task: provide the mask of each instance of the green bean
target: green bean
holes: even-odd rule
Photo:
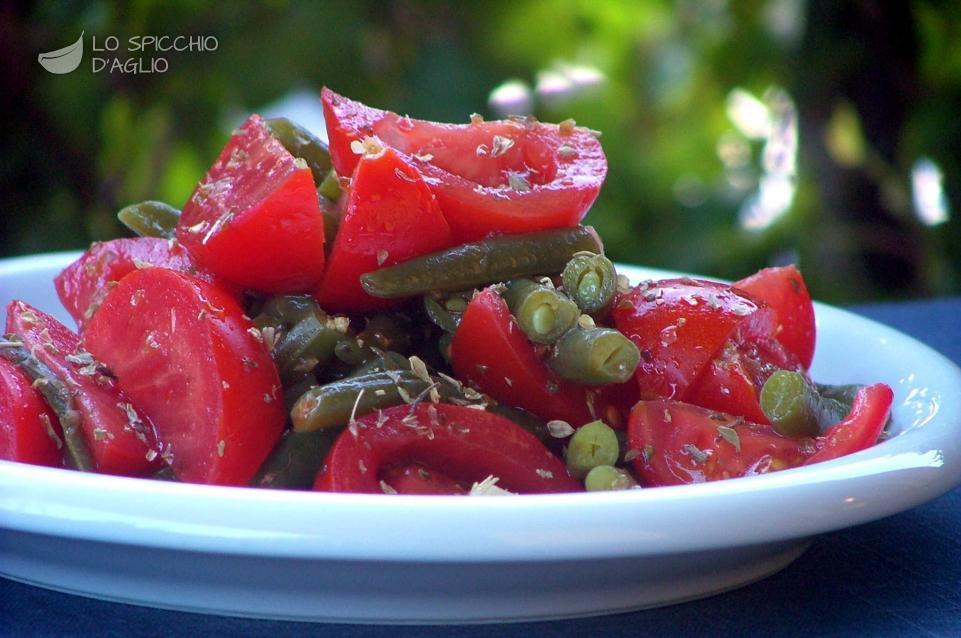
[[[455,332],[458,324],[453,315],[443,306],[439,302],[429,295],[424,295],[423,300],[425,313],[432,322],[447,333],[451,333]]]
[[[169,239],[175,237],[176,227],[181,214],[179,210],[163,202],[150,200],[130,205],[120,210],[117,215],[119,220],[132,231],[141,236],[148,237],[157,237]]]
[[[342,362],[352,367],[360,366],[370,359],[374,354],[372,349],[363,347],[354,337],[345,337],[338,342],[334,349],[334,355]]]
[[[576,327],[564,335],[554,346],[554,352],[548,361],[551,368],[562,378],[589,385],[601,385],[624,382],[631,378],[640,360],[640,354],[637,346],[617,330],[606,328],[586,328]]]
[[[598,420],[586,424],[577,429],[569,440],[566,455],[566,461],[568,469],[575,478],[584,479],[590,470],[600,465],[612,465],[617,461],[619,454],[619,446],[615,431],[602,422]]]
[[[326,319],[327,315],[319,306],[314,298],[308,295],[275,295],[266,300],[261,309],[261,314],[268,315],[288,327],[311,315]]]
[[[823,398],[833,399],[841,403],[849,410],[854,401],[857,392],[864,388],[864,385],[856,384],[833,385],[821,384],[814,384],[819,395]]]
[[[283,398],[286,411],[289,413],[298,399],[306,392],[313,388],[318,386],[317,378],[313,372],[304,372],[298,377],[283,385]]]
[[[553,343],[571,328],[576,322],[580,314],[574,302],[565,295],[550,287],[525,278],[511,281],[505,293],[504,298],[522,330],[530,340],[536,343],[547,344]]]
[[[257,487],[289,489],[310,489],[321,466],[336,437],[333,432],[326,430],[303,432],[288,430],[283,435],[266,459],[250,484]]]
[[[815,436],[840,420],[847,414],[848,409],[835,399],[823,398],[801,373],[784,370],[780,370],[773,373],[763,385],[759,397],[761,407],[774,429],[782,435],[792,437]]]
[[[629,489],[638,487],[638,483],[628,471],[611,465],[598,465],[591,469],[584,478],[585,489],[590,492],[599,491],[612,491]]]
[[[564,290],[576,304],[582,312],[593,315],[599,313],[609,306],[616,292],[617,273],[612,262],[602,254],[582,253],[573,257],[564,268],[562,275],[562,279]]]
[[[40,393],[57,416],[61,426],[68,464],[77,470],[90,472],[95,471],[95,463],[82,433],[82,416],[75,406],[72,392],[68,386],[46,365],[33,356],[17,337],[12,335],[6,337],[0,344],[0,356],[17,365],[33,380],[33,385]]]
[[[459,290],[530,275],[560,272],[572,255],[585,250],[601,252],[601,242],[591,227],[578,226],[573,228],[549,230],[519,235],[502,236],[465,244],[361,275],[361,282],[365,290],[373,296],[385,298],[407,297],[437,290],[445,291]]]
[[[295,431],[309,431],[346,426],[352,418],[360,417],[377,409],[401,404],[427,390],[430,384],[411,372],[392,371],[347,378],[312,389],[299,398],[290,413]]]
[[[314,314],[309,314],[292,326],[280,339],[273,349],[272,354],[284,385],[290,383],[303,373],[313,369],[316,365],[326,363],[333,356],[335,347],[343,338],[343,334],[337,330],[328,326]]]
[[[327,199],[325,196],[318,192],[321,213],[323,218],[325,242],[325,254],[329,255],[333,247],[335,239],[339,229],[340,221],[340,214],[336,204]]]
[[[410,369],[410,362],[408,358],[396,352],[388,351],[383,351],[372,347],[370,357],[351,371],[347,376],[354,377],[391,370],[401,371]]]
[[[339,200],[341,193],[340,181],[335,171],[331,169],[318,184],[318,193],[330,201],[335,203]]]
[[[500,403],[487,407],[487,411],[504,417],[513,422],[536,437],[543,442],[550,439],[550,435],[545,422],[534,415],[524,410]]]
[[[412,345],[411,337],[412,329],[411,321],[407,318],[398,314],[389,315],[385,314],[376,314],[368,317],[364,330],[359,333],[357,337],[359,343],[363,343],[364,346],[373,347],[386,351],[405,352],[409,351]]]
[[[302,127],[286,118],[280,118],[266,119],[266,123],[272,134],[293,156],[303,159],[312,172],[316,184],[321,184],[331,169],[331,161],[328,147],[324,142]]]

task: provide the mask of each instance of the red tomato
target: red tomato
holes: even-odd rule
[[[140,237],[117,239],[93,244],[81,257],[66,268],[53,280],[62,303],[81,329],[100,305],[108,292],[127,274],[146,265],[162,267],[193,275],[207,282],[226,287],[224,283],[216,279],[212,274],[198,269],[187,251],[176,242],[158,238]]]
[[[816,332],[814,311],[812,301],[802,276],[794,265],[784,267],[764,269],[751,276],[734,283],[734,287],[749,293],[754,297],[764,302],[776,311],[778,323],[776,337],[785,348],[795,355],[805,370],[811,365],[815,349]]]
[[[6,330],[19,336],[27,348],[63,382],[74,391],[74,402],[81,419],[80,429],[99,473],[140,476],[155,468],[156,440],[152,425],[118,386],[110,371],[105,370],[82,348],[79,337],[53,318],[21,301],[14,301],[7,308]]]
[[[545,124],[526,119],[471,123],[463,125],[432,123],[371,108],[343,97],[325,88],[322,93],[332,160],[338,174],[344,176],[352,174],[359,157],[351,150],[351,142],[373,136],[411,157],[435,195],[450,226],[455,243],[474,241],[493,233],[519,233],[577,225],[595,200],[606,175],[607,163],[601,145],[594,134],[583,128]]]
[[[674,401],[640,401],[632,410],[628,427],[629,448],[636,456],[633,462],[635,473],[648,486],[687,484],[738,477],[794,467],[803,463],[809,451],[810,441],[797,441],[780,436],[770,426],[746,422],[741,418]]]
[[[594,419],[587,402],[586,392],[583,387],[558,378],[537,355],[533,347],[513,318],[505,301],[493,289],[485,289],[472,299],[464,313],[451,345],[452,366],[458,378],[474,386],[497,400],[526,410],[542,418],[564,420],[577,427]]]
[[[218,158],[185,205],[177,229],[177,237],[199,264],[239,287],[270,293],[299,292],[311,289],[320,279],[324,266],[324,225],[312,175],[305,163],[296,159],[272,135],[260,116],[253,115],[235,132]]]
[[[399,494],[445,494],[456,495],[467,494],[470,490],[471,485],[465,485],[463,481],[456,481],[444,472],[428,467],[420,463],[410,463],[385,469],[382,480],[385,484]]]
[[[893,401],[893,390],[885,384],[875,384],[859,390],[855,397],[851,411],[844,419],[830,428],[826,433],[815,440],[816,451],[804,463],[811,464],[829,460],[857,452],[872,446],[876,443],[888,419]]]
[[[61,450],[63,443],[58,434],[59,426],[58,420],[38,392],[32,385],[32,381],[14,364],[0,357],[0,459],[56,467],[62,464]]]
[[[218,289],[186,275],[159,268],[139,270],[123,278],[85,329],[84,345],[113,370],[123,391],[156,425],[158,437],[179,481],[240,485],[248,483],[282,432],[285,418],[277,370],[259,335],[234,299]]]
[[[324,310],[343,312],[360,312],[397,305],[399,300],[378,299],[369,295],[362,289],[359,278],[362,274],[452,245],[448,226],[438,207],[435,199],[418,172],[390,148],[384,148],[381,152],[364,156],[357,165],[347,197],[346,207],[322,283],[315,294]]]
[[[442,473],[446,480],[468,483],[479,482],[492,475],[499,479],[498,487],[517,493],[536,493],[582,491],[583,487],[567,473],[566,466],[533,436],[509,420],[488,412],[455,405],[422,403],[415,407],[402,405],[366,415],[339,436],[315,482],[314,489],[326,491],[380,493],[385,490],[380,482],[391,475],[391,468],[418,463]]]
[[[641,359],[635,377],[639,385],[642,399],[665,398],[685,400],[689,389],[729,340],[739,343],[774,336],[776,316],[773,311],[723,284],[684,278],[643,283],[615,300],[612,313],[616,327],[637,345],[641,353]]]

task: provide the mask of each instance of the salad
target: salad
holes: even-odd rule
[[[796,267],[769,268],[731,284],[687,278],[632,282],[617,273],[594,229],[580,225],[603,185],[608,166],[597,133],[568,120],[555,126],[524,116],[489,122],[474,114],[467,125],[433,123],[374,109],[323,89],[329,146],[289,120],[252,116],[237,129],[182,209],[144,201],[121,210],[118,217],[139,236],[96,243],[55,278],[56,290],[78,331],[20,300],[10,302],[0,352],[0,458],[83,471],[209,484],[396,494],[531,493],[631,489],[733,478],[826,461],[873,446],[883,434],[893,400],[889,386],[819,386],[807,374],[815,349],[814,309],[803,279]]]

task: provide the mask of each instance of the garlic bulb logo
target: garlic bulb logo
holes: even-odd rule
[[[83,37],[84,33],[83,31],[77,41],[63,48],[54,51],[38,54],[38,60],[43,67],[48,71],[55,74],[64,74],[69,73],[77,69],[82,60],[83,50]]]

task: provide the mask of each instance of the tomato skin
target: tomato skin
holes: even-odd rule
[[[815,452],[805,461],[805,465],[831,460],[866,449],[876,443],[889,417],[893,401],[893,390],[885,384],[875,384],[861,389],[855,396],[850,413],[841,421],[830,428],[826,433],[815,440]]]
[[[418,172],[394,150],[386,147],[381,153],[361,158],[353,175],[345,209],[322,282],[315,295],[324,310],[339,312],[360,312],[395,306],[403,300],[374,298],[362,289],[359,278],[362,274],[451,246],[450,230],[438,207],[436,200]]]
[[[723,284],[686,278],[643,283],[615,299],[612,313],[615,326],[635,343],[641,352],[641,360],[635,376],[639,386],[641,399],[667,398],[686,400],[689,389],[730,339],[737,343],[774,336],[776,317],[772,310]]]
[[[410,157],[436,196],[441,209],[451,228],[454,244],[475,241],[491,234],[518,233],[578,225],[596,198],[607,172],[607,162],[600,144],[595,135],[585,129],[521,120],[483,122],[461,125],[427,122],[368,107],[339,95],[326,88],[322,91],[332,161],[339,175],[351,175],[358,158],[350,149],[351,142],[373,136]],[[530,190],[518,190],[510,185],[509,175],[522,176]]]
[[[804,462],[810,450],[811,440],[799,441],[780,436],[770,426],[746,422],[742,419],[685,403],[665,400],[639,401],[632,411],[628,427],[629,448],[640,454],[633,461],[635,473],[647,486],[677,485],[727,479],[799,466]],[[731,428],[736,434],[740,450],[722,435],[719,427]]]
[[[148,459],[148,453],[156,450],[156,437],[149,419],[132,404],[129,398],[111,377],[86,367],[85,363],[68,361],[67,356],[82,354],[84,350],[79,337],[52,317],[21,301],[13,301],[7,308],[6,330],[19,336],[30,351],[73,391],[75,407],[81,418],[80,429],[98,472],[119,475],[142,476],[157,466],[157,462]],[[130,426],[135,419],[143,424],[138,431]]]
[[[324,226],[314,182],[310,169],[291,155],[270,133],[264,121],[257,115],[252,115],[232,136],[218,158],[185,205],[177,229],[177,237],[199,264],[239,287],[268,293],[301,292],[309,290],[319,281],[324,269]]]
[[[517,493],[538,493],[583,491],[581,484],[569,475],[565,465],[545,448],[535,437],[507,419],[488,412],[455,405],[422,403],[414,407],[403,405],[385,409],[380,417],[375,412],[355,421],[356,436],[350,427],[338,437],[314,485],[314,490],[344,492],[383,493],[380,481],[389,475],[389,468],[418,462],[446,475],[445,481],[478,482],[492,475],[499,479],[497,486]],[[412,413],[417,421],[416,428],[402,421]]]
[[[746,292],[770,306],[776,312],[778,325],[775,336],[781,344],[797,357],[804,369],[809,368],[814,357],[816,338],[816,328],[813,304],[809,293],[801,274],[793,264],[785,267],[767,268],[734,283],[733,287]]]
[[[477,294],[468,304],[451,344],[451,360],[456,376],[501,402],[524,409],[544,419],[561,419],[577,427],[594,419],[587,405],[586,388],[558,378],[539,357],[511,314],[506,302],[492,289],[488,288]]]
[[[469,492],[470,486],[455,480],[445,473],[432,468],[427,467],[420,463],[408,463],[403,465],[386,468],[382,474],[384,483],[399,494],[408,494],[463,495]]]
[[[136,271],[122,280],[84,330],[84,343],[93,354],[110,366],[124,392],[154,423],[160,443],[172,454],[171,465],[179,481],[231,485],[247,484],[281,434],[285,419],[277,370],[267,350],[234,299],[222,291],[189,276],[164,269],[155,268]]]
[[[229,289],[232,294],[239,294],[209,272],[199,269],[185,248],[174,242],[159,238],[138,237],[116,239],[103,242],[96,242],[78,259],[64,269],[54,280],[58,295],[65,308],[74,319],[81,330],[102,302],[106,295],[124,276],[145,265],[162,267],[192,275],[209,283]]]
[[[33,388],[31,379],[14,364],[0,357],[0,459],[53,467],[62,466],[62,441],[53,437],[58,435],[59,425],[56,417],[37,390]]]

